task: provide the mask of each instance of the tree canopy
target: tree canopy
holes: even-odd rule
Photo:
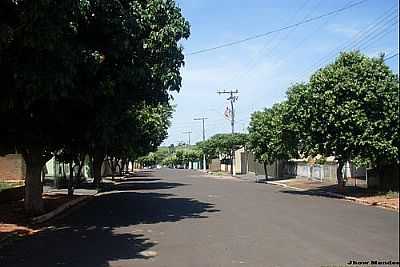
[[[254,151],[255,156],[259,161],[271,164],[277,160],[281,160],[288,159],[292,156],[297,154],[289,137],[286,131],[285,124],[283,120],[283,116],[287,109],[287,102],[281,102],[283,103],[276,104],[271,108],[267,108],[262,111],[258,111],[252,114],[249,126],[248,142],[250,150]]]
[[[320,154],[326,156],[335,156],[339,163],[338,182],[342,184],[341,169],[345,162],[355,158],[365,158],[376,164],[384,162],[398,162],[399,132],[399,119],[398,115],[399,105],[398,93],[399,89],[399,79],[384,62],[383,56],[376,58],[370,58],[358,52],[347,52],[341,54],[334,63],[330,64],[313,74],[308,84],[299,84],[292,87],[288,92],[288,112],[284,116],[293,133],[297,135],[299,148],[307,155],[313,155]]]
[[[123,154],[144,153],[156,147],[166,135],[165,126],[169,124],[161,121],[170,116],[170,111],[157,109],[168,106],[169,91],[179,91],[181,84],[180,68],[184,63],[183,48],[178,41],[189,37],[189,25],[173,0],[153,0],[149,1],[131,0],[105,0],[23,1],[5,0],[1,4],[0,29],[0,61],[2,88],[0,92],[0,118],[2,122],[0,153],[18,152],[23,154],[27,168],[25,204],[27,210],[37,213],[42,211],[40,171],[47,159],[60,150],[66,150],[75,155],[82,153],[89,154],[97,163],[93,165],[98,170],[107,153],[112,157]],[[120,139],[138,145],[127,148],[121,146]],[[142,125],[138,117],[151,120],[148,125]]]
[[[235,149],[245,145],[247,142],[247,134],[239,133],[233,134],[217,134],[206,140],[198,143],[197,145],[208,158],[214,158],[220,155],[227,159],[232,159],[232,149],[235,148]]]

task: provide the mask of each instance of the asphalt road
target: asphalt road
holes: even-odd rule
[[[81,267],[100,266],[202,267],[237,266],[345,266],[348,261],[390,260],[399,261],[399,213],[374,207],[369,207],[341,200],[292,191],[275,186],[234,179],[217,179],[206,176],[199,172],[184,170],[163,170],[146,172],[143,177],[133,177],[103,194],[66,216],[54,222],[52,226],[39,234],[16,242],[0,250],[0,266],[77,266]]]

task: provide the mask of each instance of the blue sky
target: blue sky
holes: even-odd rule
[[[251,113],[269,106],[284,99],[287,88],[293,83],[307,80],[312,72],[335,59],[342,46],[348,49],[358,49],[369,56],[377,56],[381,52],[392,55],[398,52],[398,0],[368,0],[359,5],[335,15],[261,38],[229,47],[195,55],[187,55],[185,59],[186,64],[182,71],[183,83],[180,93],[173,93],[176,109],[165,145],[181,141],[188,142],[188,136],[182,132],[191,131],[191,144],[202,139],[202,126],[200,121],[194,121],[193,118],[203,116],[209,118],[206,122],[206,138],[218,133],[230,132],[230,122],[224,118],[223,114],[228,102],[225,96],[216,94],[216,90],[239,90],[239,98],[236,104],[236,132],[246,132]],[[235,0],[176,0],[191,25],[191,37],[183,43],[185,54],[266,32],[358,2],[359,0]],[[398,56],[385,62],[398,74]]]

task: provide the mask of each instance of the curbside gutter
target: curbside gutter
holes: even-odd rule
[[[82,196],[68,202],[67,202],[53,210],[49,212],[39,216],[32,218],[31,220],[34,225],[37,224],[44,223],[54,218],[70,208],[77,206],[79,204],[83,204],[94,198],[97,194],[93,195],[90,195]],[[10,239],[14,236],[16,236],[16,233],[8,233],[0,239],[0,248],[4,246],[7,242]]]
[[[35,224],[40,224],[52,219],[66,210],[83,202],[91,199],[94,197],[91,195],[87,196],[82,196],[75,199],[67,202],[63,204],[55,209],[45,214],[32,218],[32,223]]]

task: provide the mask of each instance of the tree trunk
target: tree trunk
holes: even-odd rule
[[[41,175],[43,166],[45,162],[43,158],[42,151],[39,149],[32,149],[23,153],[26,166],[25,189],[25,194],[24,203],[25,209],[29,214],[36,215],[40,214],[44,212],[44,208],[42,196],[43,190],[43,186],[41,180]]]
[[[382,164],[379,161],[376,166],[376,174],[378,181],[378,185],[377,187],[381,190],[386,190],[388,186],[387,187],[387,182],[384,181],[383,170]]]
[[[113,182],[114,180],[115,170],[116,168],[115,163],[113,159],[109,159],[108,161],[111,169],[111,176]]]
[[[69,163],[69,170],[70,174],[69,172],[68,187],[68,196],[71,197],[73,196],[74,190],[74,172],[73,163],[72,159]]]
[[[267,166],[267,162],[264,161],[263,164],[265,175],[265,179],[267,183],[268,180],[268,173]]]
[[[123,159],[122,161],[121,159],[121,165],[119,170],[120,172],[120,176],[123,176],[123,174],[125,170],[125,166],[127,161]]]
[[[344,193],[345,182],[343,176],[343,168],[345,164],[345,162],[341,160],[338,161],[337,176],[337,190],[342,193],[343,191]]]
[[[234,151],[232,148],[232,153],[230,159],[231,157],[231,163],[230,166],[231,164],[230,174],[233,175],[234,171],[233,173],[234,163]]]
[[[94,185],[99,186],[102,178],[101,171],[102,166],[104,158],[104,154],[100,151],[96,151],[93,156],[93,179],[94,177],[93,183]]]
[[[82,153],[79,158],[79,162],[78,169],[76,177],[76,183],[79,183],[81,180],[82,173],[82,169],[84,165],[85,157],[86,155]]]

